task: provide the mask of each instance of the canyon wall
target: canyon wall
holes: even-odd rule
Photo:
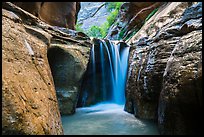
[[[122,39],[125,40],[131,37],[134,33],[140,29],[145,22],[145,20],[152,11],[164,4],[166,3],[162,2],[124,2],[124,4],[122,4],[117,17],[114,23],[110,28],[106,37],[107,39],[114,40]]]
[[[202,89],[201,85],[202,79],[202,3],[198,3],[191,6],[186,2],[172,2],[160,7],[156,13],[130,40],[126,41],[131,45],[131,49],[129,61],[129,67],[126,94],[126,98],[125,111],[132,113],[138,118],[147,119],[158,121],[159,130],[161,134],[201,134],[201,127]]]
[[[80,2],[12,2],[16,5],[20,7],[25,10],[34,15],[43,21],[50,25],[68,28],[74,30],[75,30],[76,20],[77,22],[77,16],[80,9]]]
[[[77,101],[77,97],[79,93],[80,81],[86,68],[88,62],[90,49],[91,45],[90,40],[85,34],[64,28],[51,26],[43,22],[38,18],[9,2],[4,2],[2,10],[2,89],[2,134],[23,135],[42,135],[47,134],[56,135],[63,134],[61,119],[61,115],[66,114],[73,114],[75,111]]]
[[[119,35],[124,39],[131,37],[126,41],[130,46],[129,67],[127,77],[125,111],[133,114],[139,118],[157,121],[160,133],[165,135],[182,134],[201,134],[202,110],[202,21],[202,3],[182,2],[173,2],[163,3],[155,2],[139,3],[135,2],[131,3],[127,2],[122,7],[116,23],[110,29],[107,38],[112,39],[118,39]],[[71,6],[69,21],[50,23],[39,16],[45,17],[51,12],[53,16],[49,16],[51,20],[57,16],[62,19],[66,18],[68,14],[61,14],[63,8],[55,13],[46,6],[53,9],[53,5],[36,2],[33,7],[28,8],[29,13],[9,2],[4,2],[2,10],[2,99],[2,134],[63,134],[61,119],[61,115],[65,115],[74,114],[78,100],[81,95],[82,84],[88,76],[86,72],[92,44],[90,38],[85,33],[73,31],[76,20],[76,15],[80,6],[76,3]],[[157,12],[147,21],[144,19],[156,8],[158,8]],[[140,29],[133,37],[128,35],[138,29]],[[39,15],[41,7],[44,13]]]
[[[83,31],[87,31],[93,26],[100,26],[106,22],[107,18],[110,13],[109,13],[105,4],[105,2],[80,2],[81,6],[80,10],[78,14],[78,18],[77,20],[79,25],[81,25],[81,29],[85,30]]]

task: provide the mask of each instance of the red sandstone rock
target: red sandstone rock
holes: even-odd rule
[[[80,9],[80,2],[15,2],[13,3],[25,10],[40,18],[40,19],[49,24],[55,26],[63,27],[75,30],[75,26],[77,18],[77,15]]]

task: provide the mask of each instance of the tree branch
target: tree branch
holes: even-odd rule
[[[99,6],[95,12],[91,15],[85,18],[78,21],[79,22],[81,22],[85,20],[94,16],[105,4],[105,1],[103,4]]]

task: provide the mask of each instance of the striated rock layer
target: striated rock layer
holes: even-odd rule
[[[121,39],[125,40],[129,38],[132,34],[140,29],[145,22],[145,20],[152,11],[161,6],[165,2],[125,2],[121,7],[119,13],[114,24],[110,27],[109,31],[106,37],[107,39],[116,40]]]
[[[161,134],[201,134],[201,126],[202,90],[201,84],[202,80],[202,3],[195,4],[188,8],[189,3],[183,2],[172,2],[160,8],[156,14],[142,27],[140,31],[127,42],[132,45],[132,49],[130,53],[129,64],[128,78],[127,82],[126,97],[125,111],[132,113],[137,117],[145,119],[151,119],[156,121],[158,120],[159,129]]]
[[[46,24],[31,14],[8,2],[3,3],[2,13],[2,95],[2,134],[13,134],[11,135],[20,134],[31,135],[40,134],[44,135],[45,134],[58,135],[63,133],[60,113],[63,114],[72,114],[76,106],[76,102],[78,93],[79,82],[86,68],[89,56],[90,46],[89,38],[85,35],[68,29],[50,26],[51,25]],[[68,70],[70,71],[61,76],[61,78],[57,77],[59,73],[61,73]],[[68,84],[62,83],[61,85],[56,82],[56,80],[68,82]],[[63,70],[59,67],[63,66],[68,67]],[[68,75],[73,72],[78,75]],[[59,66],[54,67],[58,62]],[[58,50],[62,51],[59,54]],[[53,50],[55,53],[51,54]],[[64,75],[68,77],[63,77]],[[71,81],[75,83],[70,83]],[[66,89],[62,91],[61,89]]]

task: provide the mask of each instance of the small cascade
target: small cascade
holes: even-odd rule
[[[129,47],[126,43],[120,42],[116,44],[108,40],[102,40],[96,39],[94,44],[92,47],[91,51],[90,60],[85,77],[83,82],[82,89],[82,95],[79,99],[79,103],[81,97],[82,101],[81,106],[86,106],[95,104],[101,102],[108,102],[117,104],[122,105],[125,103],[125,91],[126,81],[128,62],[129,51]]]
[[[116,47],[115,48],[115,53],[113,54],[115,59],[115,63],[113,64],[115,64],[114,68],[115,76],[115,83],[113,91],[113,101],[117,104],[124,104],[125,102],[125,93],[126,79],[128,63],[129,47],[126,47],[119,52],[120,46],[121,46],[120,44]]]

